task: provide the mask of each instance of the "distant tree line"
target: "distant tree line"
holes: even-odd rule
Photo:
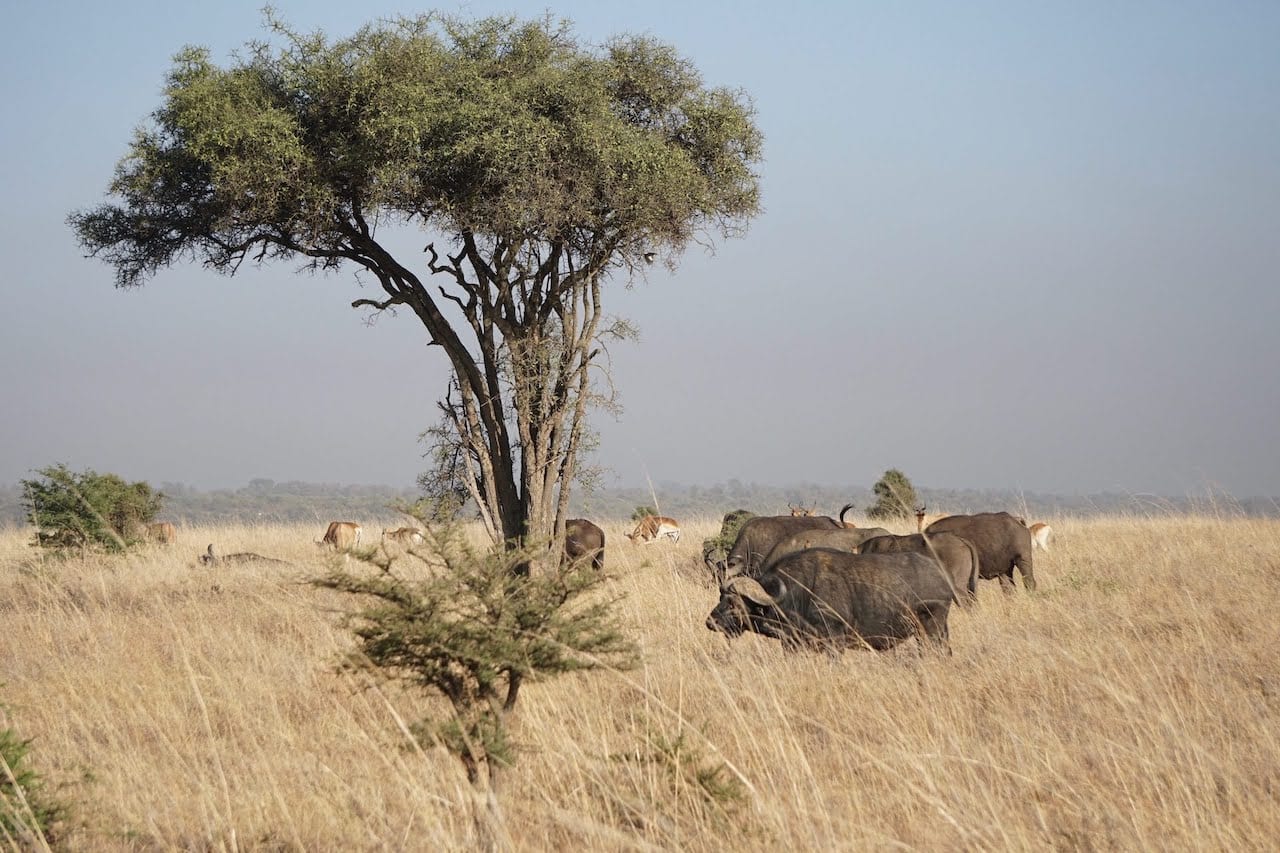
[[[280,482],[260,478],[239,489],[203,491],[180,483],[163,482],[158,490],[165,495],[163,518],[181,523],[202,524],[233,523],[308,523],[350,518],[370,523],[399,518],[391,506],[415,501],[419,496],[417,489],[293,481]],[[646,487],[599,488],[574,496],[572,514],[603,520],[629,520],[638,506],[654,507],[658,513],[679,519],[717,515],[740,508],[759,514],[787,514],[790,505],[802,505],[820,514],[835,515],[846,503],[853,503],[857,516],[865,516],[878,499],[868,486],[836,486],[807,483],[779,486],[731,480],[706,486],[659,482],[652,492]],[[999,510],[1025,511],[1031,517],[1200,513],[1280,518],[1280,498],[1258,497],[1235,499],[1222,494],[1181,497],[1103,493],[1088,495],[1068,495],[988,489],[933,489],[916,486],[915,498],[933,511],[954,513]],[[0,486],[0,526],[15,527],[25,523],[19,484]]]
[[[413,503],[419,496],[416,490],[370,485],[349,485],[329,483],[279,482],[260,478],[237,490],[200,491],[180,484],[163,483],[160,490],[166,497],[166,512],[171,518],[189,523],[318,523],[347,518],[367,522],[379,519],[393,521],[399,517],[394,506]]]
[[[659,482],[654,487],[598,488],[575,498],[575,513],[592,518],[629,520],[639,506],[654,507],[657,513],[679,519],[703,516],[719,517],[732,510],[744,509],[756,514],[787,514],[792,506],[801,506],[822,515],[836,515],[844,505],[853,503],[852,515],[865,518],[885,499],[886,519],[903,512],[911,519],[915,506],[926,505],[932,513],[969,513],[1006,510],[1032,518],[1062,516],[1205,514],[1257,517],[1280,517],[1280,497],[1253,497],[1237,499],[1223,493],[1176,497],[1106,493],[1070,495],[995,489],[938,489],[916,486],[900,493],[903,500],[894,500],[892,488],[884,488],[878,493],[869,485],[834,486],[806,483],[778,486],[732,479],[709,486]]]
[[[203,491],[180,483],[164,482],[157,489],[164,497],[163,509],[158,517],[182,524],[257,523],[288,523],[325,522],[340,518],[350,518],[367,522],[396,520],[400,517],[393,507],[401,504],[412,504],[419,496],[415,489],[396,489],[388,486],[334,484],[330,483],[276,482],[266,479],[253,479],[248,486],[237,489]],[[0,486],[0,526],[17,526],[25,523],[21,486]]]

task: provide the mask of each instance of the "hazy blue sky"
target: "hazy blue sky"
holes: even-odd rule
[[[500,12],[565,15],[592,42],[623,31],[652,33],[692,58],[710,84],[741,87],[753,95],[766,141],[762,215],[744,239],[687,254],[676,275],[657,274],[631,290],[614,287],[608,308],[642,327],[641,343],[613,347],[612,369],[626,412],[598,418],[602,462],[626,485],[654,481],[871,484],[887,466],[903,468],[919,485],[1080,492],[1114,490],[1181,495],[1213,485],[1240,495],[1279,494],[1280,349],[1280,4],[1272,2],[856,3],[537,2],[440,5],[474,16]],[[442,359],[411,316],[370,318],[348,306],[363,293],[349,276],[302,277],[283,264],[228,279],[192,266],[164,271],[141,290],[114,291],[111,268],[82,256],[64,219],[71,210],[97,204],[135,129],[157,105],[172,55],[185,44],[207,45],[220,62],[261,31],[260,2],[12,3],[0,39],[4,94],[0,376],[0,483],[55,461],[157,482],[238,487],[253,477],[409,486],[422,466],[417,434],[432,422],[445,377]],[[430,8],[398,3],[279,2],[278,9],[295,28],[345,36],[368,20]]]

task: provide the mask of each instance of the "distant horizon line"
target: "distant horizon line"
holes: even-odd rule
[[[1280,502],[1280,493],[1240,495],[1221,487],[1211,486],[1178,494],[1122,489],[1118,487],[1086,491],[1058,491],[1008,486],[933,486],[913,484],[917,492],[956,492],[1003,493],[1051,498],[1085,498],[1097,496],[1139,498],[1143,497],[1172,500],[1220,497],[1243,501],[1267,500]],[[603,486],[590,490],[600,493],[638,491],[703,489],[723,487],[735,481],[743,487],[750,489],[796,490],[813,489],[828,491],[848,490],[863,493],[871,491],[871,487],[844,483],[821,483],[807,480],[779,483],[731,477],[708,484],[667,480],[623,485]],[[203,493],[235,492],[248,488],[258,481],[269,481],[273,487],[294,484],[314,487],[353,488],[398,492],[417,491],[417,485],[398,486],[385,483],[365,482],[361,483],[326,480],[287,479],[281,480],[265,477],[253,477],[238,486],[209,486],[178,481],[162,481],[156,488],[163,492],[165,486],[175,486]],[[20,478],[1,488],[21,489]],[[585,490],[579,488],[574,491],[582,494]]]

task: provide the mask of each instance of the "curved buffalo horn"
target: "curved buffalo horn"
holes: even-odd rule
[[[759,605],[774,605],[775,600],[756,579],[743,575],[738,575],[725,582],[724,589],[737,594]]]

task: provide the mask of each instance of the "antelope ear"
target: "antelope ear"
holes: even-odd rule
[[[759,581],[744,575],[738,575],[728,580],[725,585],[725,591],[734,593],[756,604],[767,606],[775,602]]]

